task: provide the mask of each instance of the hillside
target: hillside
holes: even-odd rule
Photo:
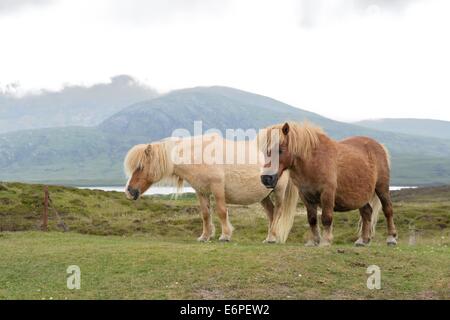
[[[144,197],[138,201],[126,200],[123,193],[86,190],[53,186],[49,188],[53,203],[70,232],[62,232],[54,212],[49,215],[49,232],[38,232],[42,213],[42,186],[13,183],[0,184],[0,284],[0,299],[206,299],[448,299],[449,258],[450,192],[449,187],[393,191],[395,219],[399,234],[398,247],[388,247],[384,242],[386,231],[385,218],[380,216],[375,237],[369,247],[353,247],[359,213],[355,211],[336,214],[333,221],[335,240],[333,246],[326,248],[304,248],[304,242],[309,232],[306,215],[301,214],[301,204],[287,243],[283,245],[261,243],[267,232],[267,219],[260,204],[248,206],[230,206],[230,219],[235,228],[231,243],[220,243],[215,236],[209,243],[199,243],[195,240],[202,228],[197,200],[190,194],[175,200],[159,196]],[[66,290],[66,269],[69,264],[77,264],[82,270],[81,290]],[[366,268],[374,264],[382,269],[382,289],[368,291]],[[215,213],[212,220],[219,231],[219,221]]]
[[[154,90],[140,83],[127,75],[113,77],[110,83],[98,84],[91,86],[81,86],[69,85],[58,91],[45,91],[18,97],[7,93],[0,93],[0,133],[19,130],[68,126],[92,126],[97,125],[102,121],[125,107],[136,102],[149,99],[157,95]]]
[[[222,132],[229,128],[239,128],[243,129],[254,128],[262,128],[272,124],[289,120],[301,121],[308,120],[324,128],[329,135],[336,139],[340,139],[354,135],[363,135],[372,137],[387,144],[394,156],[414,154],[419,150],[422,156],[439,157],[445,157],[450,156],[450,141],[380,131],[329,119],[320,115],[294,107],[273,99],[263,96],[231,88],[217,87],[200,87],[188,89],[177,90],[154,99],[138,103],[124,109],[118,113],[105,120],[99,127],[102,132],[124,136],[144,136],[154,140],[160,139],[171,135],[173,130],[177,128],[184,128],[193,133],[193,121],[202,120],[204,130],[212,128],[218,129]]]
[[[353,123],[364,127],[386,131],[408,134],[447,139],[450,139],[450,122],[446,121],[426,119],[398,119],[387,119],[365,120]]]
[[[231,88],[215,86],[217,87],[199,87],[174,91],[154,99],[138,103],[124,109],[118,113],[105,120],[99,127],[102,131],[124,135],[145,136],[150,137],[152,140],[170,136],[175,128],[184,128],[193,131],[193,121],[202,120],[204,130],[212,128],[218,129],[223,132],[229,128],[236,129],[261,128],[271,124],[291,119],[307,119],[324,127],[332,134],[342,133],[351,130],[354,126],[327,119],[317,114],[293,107],[276,100],[263,96]],[[371,131],[358,128],[363,131]]]
[[[387,145],[391,152],[393,160],[393,183],[398,185],[450,183],[450,140],[422,137],[375,130],[332,120],[310,112],[296,108],[267,97],[235,89],[223,87],[200,87],[190,89],[178,90],[159,97],[132,105],[103,121],[99,126],[90,128],[82,127],[55,128],[19,131],[0,135],[0,180],[45,182],[69,184],[123,184],[125,179],[122,170],[122,161],[128,149],[134,144],[157,140],[171,135],[174,129],[183,128],[193,132],[193,121],[203,120],[203,130],[213,128],[224,130],[228,128],[235,129],[261,128],[271,124],[288,120],[302,121],[306,119],[321,126],[333,137],[337,139],[353,135],[363,135],[370,136]]]
[[[123,183],[124,177],[122,167],[122,163],[124,155],[131,145],[138,143],[141,139],[128,139],[124,137],[109,135],[95,128],[81,127],[67,127],[19,131],[0,135],[0,180],[9,181],[20,181],[71,184],[112,184]]]

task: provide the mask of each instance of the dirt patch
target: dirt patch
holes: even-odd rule
[[[5,205],[10,205],[14,203],[14,201],[8,198],[0,198],[0,204]]]
[[[426,290],[418,293],[417,298],[423,300],[429,300],[438,299],[438,298],[435,292],[430,290]]]
[[[196,291],[196,295],[198,295],[201,299],[212,300],[220,300],[225,298],[224,293],[219,290],[214,290],[200,289]]]

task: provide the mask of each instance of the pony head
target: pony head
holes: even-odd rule
[[[323,134],[323,130],[306,122],[301,124],[293,122],[285,122],[287,123],[274,125],[265,129],[260,132],[258,137],[259,147],[264,156],[264,164],[261,176],[261,182],[268,188],[275,188],[279,178],[285,170],[290,168],[293,164],[296,157],[302,160],[306,160],[311,156],[311,152],[315,149],[319,142],[319,134]]]
[[[141,195],[145,193],[151,185],[160,181],[168,174],[170,174],[170,165],[166,150],[162,143],[155,143],[153,144],[140,144],[131,148],[127,154],[124,161],[124,167],[125,173],[129,179],[125,188],[126,196],[130,199],[137,200]]]

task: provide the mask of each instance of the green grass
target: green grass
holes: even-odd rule
[[[376,244],[369,248],[357,248],[339,245],[329,248],[305,248],[299,244],[275,245],[236,242],[225,244],[214,242],[203,244],[192,241],[159,241],[146,237],[88,236],[75,233],[63,233],[20,232],[3,234],[0,244],[3,259],[0,263],[0,298],[5,299],[208,299],[226,298],[282,299],[351,298],[404,299],[449,298],[449,247],[431,245],[388,247]],[[368,290],[366,286],[366,267],[377,264],[382,270],[382,290]],[[70,290],[66,288],[66,268],[74,263],[81,268],[81,290]]]
[[[126,200],[121,193],[96,191],[50,186],[50,193],[54,204],[71,232],[60,232],[54,214],[50,213],[50,232],[38,232],[42,206],[42,186],[13,183],[0,184],[0,299],[261,299],[394,299],[450,299],[450,187],[394,191],[395,219],[399,232],[399,245],[394,248],[385,246],[385,221],[380,218],[376,236],[371,246],[366,248],[356,248],[351,245],[356,237],[357,212],[335,214],[335,244],[329,248],[305,248],[303,244],[308,228],[305,216],[299,214],[286,245],[270,245],[261,243],[266,233],[266,219],[260,206],[230,206],[231,220],[236,229],[231,243],[220,243],[215,237],[210,243],[196,243],[195,238],[201,234],[201,222],[195,197],[189,194],[176,200],[161,196],[147,197],[136,202]],[[78,265],[81,269],[81,290],[69,290],[66,286],[66,270],[69,265]],[[366,268],[373,263],[381,268],[381,290],[368,290]],[[220,224],[215,220],[217,230],[220,235]],[[413,235],[416,243],[411,245]]]

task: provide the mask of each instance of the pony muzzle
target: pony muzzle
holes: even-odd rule
[[[127,195],[129,199],[137,200],[140,196],[140,192],[139,189],[136,189],[129,187],[127,189]]]
[[[261,181],[264,186],[271,189],[275,188],[277,184],[278,180],[278,175],[276,174],[272,174],[274,175],[261,175]]]

